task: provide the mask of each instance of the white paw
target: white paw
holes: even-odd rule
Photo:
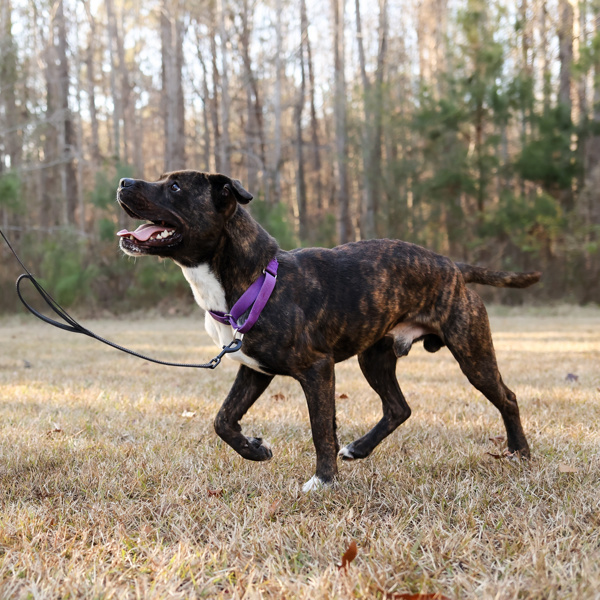
[[[339,451],[338,456],[346,460],[354,460],[355,458],[348,446],[345,446]]]
[[[318,490],[331,485],[321,480],[318,476],[314,475],[312,478],[303,485],[302,490],[305,493]]]
[[[262,446],[269,450],[272,450],[272,446],[271,445],[267,440],[263,438],[262,441]]]

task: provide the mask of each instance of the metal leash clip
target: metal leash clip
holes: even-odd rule
[[[223,346],[222,351],[215,357],[209,362],[209,368],[213,369],[217,367],[220,363],[222,359],[225,354],[237,352],[241,347],[242,343],[242,339],[233,339],[227,346]]]

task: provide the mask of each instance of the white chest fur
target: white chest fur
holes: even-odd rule
[[[196,267],[181,267],[184,275],[191,287],[195,299],[199,306],[205,310],[205,329],[215,343],[219,348],[230,343],[233,339],[233,330],[231,326],[221,324],[211,317],[207,310],[227,312],[227,308],[224,290],[219,282],[207,265],[200,265]],[[254,359],[246,355],[241,351],[225,355],[228,359],[240,362],[251,368],[262,372],[259,363]]]

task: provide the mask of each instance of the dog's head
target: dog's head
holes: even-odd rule
[[[238,203],[247,204],[253,196],[243,188],[240,182],[220,174],[210,174],[193,171],[180,171],[163,175],[157,182],[129,179],[121,179],[117,194],[117,200],[126,213],[133,218],[148,221],[133,231],[123,230],[119,232],[121,249],[129,255],[138,256],[147,254],[171,258],[183,266],[195,266],[209,259],[221,236],[224,226],[236,211]]]

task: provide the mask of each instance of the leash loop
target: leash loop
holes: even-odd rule
[[[16,289],[18,297],[27,310],[39,319],[53,326],[69,332],[82,334],[97,340],[118,350],[147,361],[166,366],[213,369],[218,366],[225,355],[239,351],[242,345],[242,339],[234,339],[228,345],[224,346],[218,355],[205,364],[175,363],[152,358],[119,345],[96,334],[84,327],[73,318],[60,305],[43,287],[30,272],[21,260],[0,228],[0,234],[25,272],[19,276],[16,282]],[[24,298],[21,291],[21,285],[24,280],[30,281],[36,290],[52,311],[66,323],[62,323],[47,316],[34,309]]]

